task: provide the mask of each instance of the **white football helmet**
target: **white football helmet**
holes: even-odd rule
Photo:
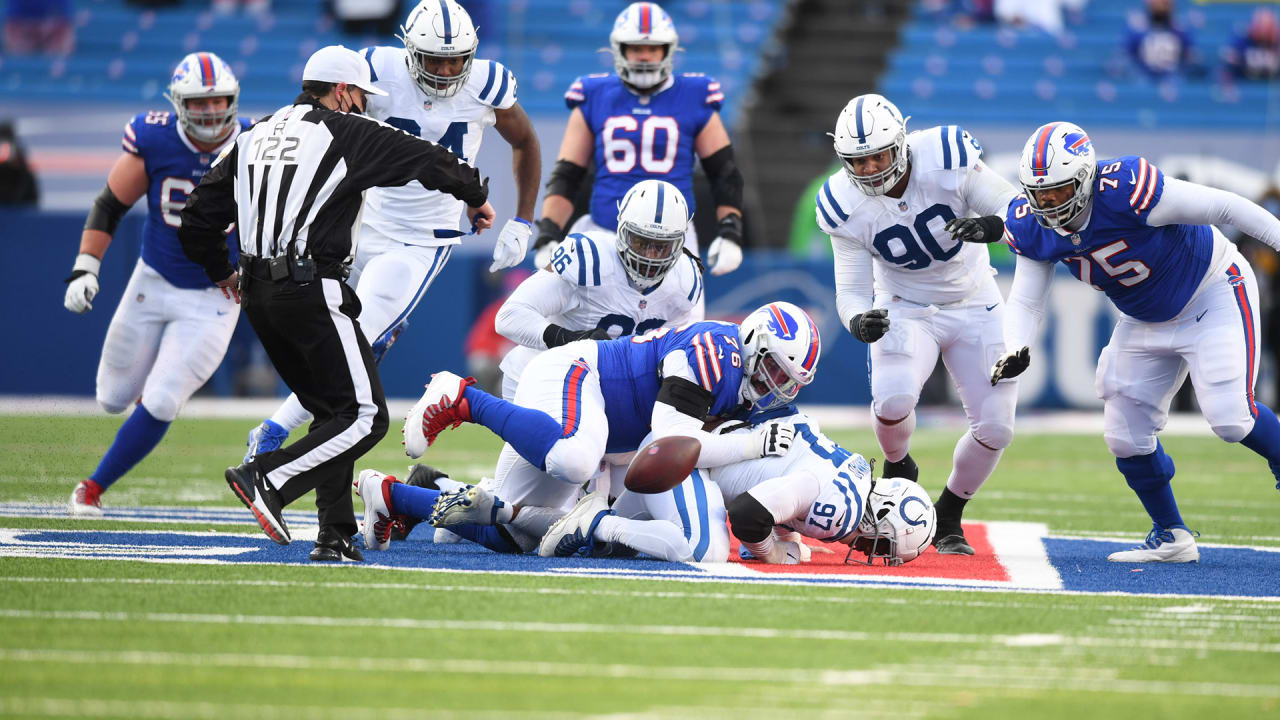
[[[674,55],[678,46],[678,35],[670,17],[658,4],[651,2],[634,2],[617,16],[610,38],[616,73],[626,83],[640,89],[648,89],[660,85],[671,75]],[[666,49],[663,59],[657,63],[628,62],[623,47],[628,45],[661,45]]]
[[[1026,193],[1030,210],[1042,226],[1049,228],[1064,227],[1086,209],[1092,196],[1097,169],[1095,155],[1090,138],[1078,125],[1066,122],[1054,122],[1042,126],[1033,133],[1024,147],[1019,164],[1019,180]],[[1071,198],[1053,207],[1041,207],[1033,191],[1057,188],[1068,184],[1074,185],[1074,193]]]
[[[811,383],[816,375],[816,365],[821,353],[821,341],[817,327],[805,311],[793,304],[779,301],[768,304],[754,311],[744,319],[739,328],[744,363],[742,389],[742,397],[753,405],[753,409],[762,411],[779,407],[793,401],[802,387]]]
[[[664,181],[650,179],[639,182],[630,189],[619,203],[618,226],[616,237],[616,245],[631,283],[642,290],[659,284],[679,258],[684,244],[689,217],[687,202],[680,191],[673,185]]]
[[[884,195],[897,184],[907,172],[909,155],[906,139],[906,123],[909,118],[904,118],[894,104],[879,94],[866,94],[854,98],[840,112],[833,135],[835,152],[840,157],[848,178],[868,196]],[[869,175],[855,175],[852,164],[852,159],[876,154],[890,149],[894,153],[889,167],[879,172]]]
[[[454,0],[422,0],[410,13],[398,36],[407,49],[406,64],[411,77],[423,92],[440,97],[449,97],[458,93],[469,75],[478,44],[477,29],[466,10]],[[430,59],[465,57],[461,71],[453,76],[434,74],[427,69]]]
[[[174,105],[180,125],[191,138],[199,142],[210,143],[220,141],[228,135],[237,121],[239,88],[238,81],[228,65],[215,54],[207,52],[197,52],[186,55],[174,70],[165,97]],[[189,99],[224,97],[228,98],[228,108],[221,110],[191,110],[186,106]]]
[[[867,508],[845,561],[869,565],[879,561],[885,565],[898,566],[918,557],[929,547],[936,530],[936,516],[934,506],[928,494],[918,483],[902,478],[880,478],[873,483],[866,504]],[[865,553],[865,560],[854,557],[857,552]]]

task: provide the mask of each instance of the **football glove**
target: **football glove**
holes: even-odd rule
[[[558,347],[574,341],[586,339],[599,341],[612,339],[608,331],[602,328],[595,328],[579,331],[572,331],[551,322],[544,331],[543,339],[548,348]]]
[[[1004,230],[1004,220],[997,215],[973,218],[969,217],[961,218],[954,218],[945,224],[944,229],[951,234],[953,239],[965,242],[980,243],[992,243],[1001,240]]]
[[[554,221],[544,217],[536,222],[536,226],[538,230],[533,246],[535,253],[535,269],[542,269],[549,264],[556,245],[564,237],[565,231]]]
[[[75,261],[71,275],[65,281],[68,285],[64,299],[64,306],[70,311],[80,314],[84,314],[92,309],[92,302],[99,290],[98,275],[100,270],[101,260],[93,255],[86,253],[80,253]]]
[[[712,275],[718,276],[731,272],[739,267],[743,258],[741,247],[742,237],[742,217],[735,213],[730,213],[720,220],[717,227],[717,236],[708,248],[707,257],[707,266]]]
[[[493,261],[489,268],[489,272],[493,273],[499,270],[516,266],[524,260],[530,239],[532,235],[532,227],[529,221],[516,217],[508,221],[501,231],[493,252]]]
[[[782,456],[790,450],[794,440],[795,429],[790,423],[779,421],[771,421],[762,425],[751,434],[757,444],[758,452],[757,457]]]
[[[856,315],[850,322],[850,331],[856,338],[865,343],[872,343],[880,339],[888,332],[890,325],[887,309],[877,308]]]
[[[1003,354],[992,367],[991,374],[991,385],[995,386],[999,380],[1013,378],[1024,372],[1029,365],[1029,347],[1025,346],[1018,350]]]

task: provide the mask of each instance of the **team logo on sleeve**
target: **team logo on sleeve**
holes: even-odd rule
[[[1084,155],[1091,150],[1091,140],[1085,133],[1067,133],[1064,137],[1064,141],[1065,150],[1072,155],[1078,157]]]

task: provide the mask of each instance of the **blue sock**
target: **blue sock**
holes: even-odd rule
[[[1280,423],[1272,410],[1261,403],[1256,403],[1257,413],[1254,428],[1241,440],[1241,444],[1263,457],[1272,465],[1280,464]]]
[[[1172,460],[1165,452],[1161,443],[1157,440],[1157,449],[1151,454],[1126,458],[1116,458],[1117,467],[1137,495],[1155,524],[1162,528],[1167,528],[1177,525],[1184,525],[1171,488],[1170,482],[1175,473],[1175,467]]]
[[[507,554],[519,554],[524,551],[517,545],[496,526],[467,523],[450,527],[448,529],[462,538],[481,545],[495,552]]]
[[[473,421],[490,429],[513,447],[522,457],[541,470],[545,470],[545,457],[564,432],[560,423],[542,411],[523,407],[491,395],[473,386],[468,386],[463,393],[469,404]]]
[[[156,447],[168,429],[171,423],[158,420],[151,415],[141,403],[121,426],[113,443],[101,460],[99,466],[89,477],[105,490],[131,469]]]
[[[391,500],[393,512],[400,515],[405,515],[418,520],[427,520],[431,514],[440,491],[431,489],[408,485],[404,483],[391,483]]]

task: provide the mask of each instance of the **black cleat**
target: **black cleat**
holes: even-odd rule
[[[939,538],[935,537],[933,544],[939,554],[946,555],[974,555],[975,551],[967,542],[963,534],[963,530],[958,532],[951,532]]]
[[[900,460],[895,462],[885,461],[880,477],[887,478],[904,478],[918,483],[919,468],[908,453]]]
[[[340,562],[346,560],[363,562],[363,556],[359,548],[352,543],[352,539],[333,526],[325,526],[319,529],[314,549],[310,552],[310,561],[315,562]]]
[[[253,514],[265,534],[278,544],[285,545],[290,544],[291,536],[282,515],[283,505],[277,490],[269,484],[257,466],[253,462],[227,468],[224,475],[229,486],[240,500]]]
[[[423,464],[414,464],[411,468],[405,484],[435,490],[439,490],[436,480],[443,478],[449,478],[447,474],[431,466]],[[397,517],[392,522],[390,537],[392,541],[404,541],[415,527],[423,521],[404,517]]]

